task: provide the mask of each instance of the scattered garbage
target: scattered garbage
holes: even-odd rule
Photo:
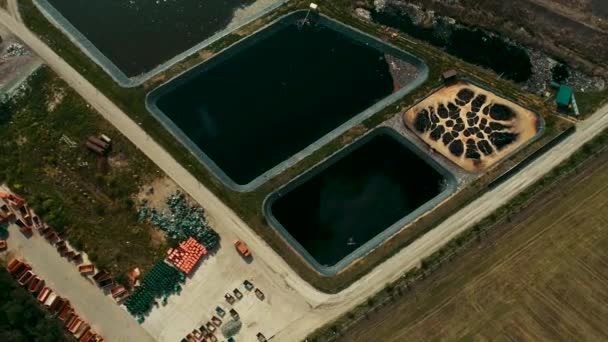
[[[213,250],[218,247],[220,238],[218,234],[213,229],[209,227],[206,221],[203,208],[194,206],[188,206],[185,195],[178,191],[167,198],[166,202],[169,208],[170,213],[165,213],[150,207],[145,204],[141,206],[138,213],[140,221],[147,220],[160,229],[166,232],[169,238],[182,242],[192,237],[204,246],[208,251]]]
[[[2,58],[7,58],[21,56],[27,54],[27,49],[22,45],[18,43],[12,43],[7,46],[7,47],[3,55],[2,54]]]

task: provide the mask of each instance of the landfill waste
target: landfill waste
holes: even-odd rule
[[[24,46],[18,43],[11,43],[6,49],[4,55],[1,57],[5,58],[21,56],[26,55],[27,51]]]
[[[169,208],[169,213],[162,212],[154,208],[150,208],[145,202],[140,208],[138,212],[138,218],[140,221],[149,220],[153,225],[166,232],[169,238],[182,242],[192,237],[204,246],[207,250],[211,251],[218,247],[220,238],[218,234],[210,227],[206,221],[203,208],[196,206],[188,206],[185,195],[178,191],[167,198],[166,203]]]

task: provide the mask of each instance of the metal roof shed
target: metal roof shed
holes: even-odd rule
[[[573,92],[572,88],[569,87],[565,85],[560,85],[557,96],[557,105],[561,107],[568,107],[571,103],[572,96]]]

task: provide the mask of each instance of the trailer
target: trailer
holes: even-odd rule
[[[29,286],[28,287],[28,291],[33,294],[35,294],[39,292],[44,286],[45,285],[45,281],[39,277],[37,276],[35,276],[30,282]]]
[[[42,304],[43,304],[52,293],[52,290],[48,287],[44,287],[37,297],[37,301]]]
[[[63,322],[65,322],[69,317],[69,315],[73,313],[73,310],[71,306],[68,302],[64,307],[59,313],[58,315],[58,319]]]
[[[31,266],[29,264],[25,263],[21,266],[20,266],[14,274],[15,278],[18,279],[22,276],[27,272],[31,270]]]
[[[100,288],[104,289],[114,285],[114,282],[112,278],[110,277],[111,278],[107,278],[99,282],[98,285]]]
[[[75,313],[73,312],[68,318],[65,322],[65,324],[64,325],[67,330],[68,328],[75,320],[79,318],[79,316]]]
[[[75,334],[80,327],[84,322],[82,319],[78,318],[73,321],[73,323],[68,327],[68,331],[72,334]]]
[[[10,260],[6,267],[6,270],[11,274],[15,271],[17,267],[23,263],[22,261],[16,258],[14,258]]]
[[[78,268],[79,272],[82,274],[88,274],[94,272],[94,265],[92,264],[86,264],[84,265],[80,265]]]
[[[117,285],[119,286],[114,287],[111,291],[112,296],[115,298],[119,297],[127,291],[125,287],[121,285]]]
[[[58,295],[54,293],[51,293],[48,297],[44,302],[43,304],[48,310],[54,302],[58,297]]]
[[[98,272],[92,277],[94,281],[98,283],[110,277],[110,273],[108,271],[104,270],[101,270]]]
[[[23,220],[19,219],[18,218],[15,222],[16,225],[19,226],[21,232],[25,234],[31,234],[32,230]]]
[[[78,328],[74,334],[73,332],[74,337],[78,340],[87,332],[89,331],[90,327],[90,325],[83,321],[83,323]]]
[[[69,302],[67,299],[60,296],[58,296],[54,302],[50,305],[49,311],[53,314],[59,314],[62,310]]]
[[[97,146],[105,151],[106,150],[110,147],[109,143],[101,139],[94,136],[90,136],[88,139],[88,142],[93,144]]]
[[[95,144],[90,142],[91,141],[87,141],[85,145],[88,149],[99,155],[103,156],[105,153],[104,149]]]
[[[32,279],[34,278],[35,274],[30,270],[28,270],[22,275],[18,278],[18,284],[22,286],[27,286]]]
[[[78,341],[81,342],[90,342],[93,338],[95,334],[95,332],[91,330],[89,330],[84,334],[82,335]]]
[[[25,204],[25,200],[16,195],[4,192],[0,192],[0,198],[1,198],[8,201],[9,203],[10,204],[18,208],[24,205]]]

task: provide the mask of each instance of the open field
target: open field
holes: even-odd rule
[[[396,294],[393,302],[375,312],[348,331],[337,341],[470,340],[502,339],[509,340],[606,340],[608,336],[605,320],[608,315],[608,229],[608,213],[605,209],[608,202],[608,153],[604,152],[600,157],[595,158],[589,168],[566,179],[520,213],[510,217],[506,223],[485,237],[479,248],[471,248],[443,268],[417,284],[403,298]]]
[[[55,229],[66,234],[74,247],[85,250],[93,261],[101,267],[106,267],[118,274],[136,266],[146,269],[163,256],[167,246],[163,239],[153,239],[153,229],[150,225],[137,222],[133,196],[138,192],[140,186],[149,182],[156,176],[157,168],[111,125],[94,111],[90,106],[47,67],[43,67],[29,79],[29,87],[23,94],[7,105],[6,113],[11,113],[0,121],[0,181],[6,182],[10,188],[26,198],[32,207]],[[113,140],[113,148],[108,158],[98,157],[83,146],[89,135],[108,134]],[[64,136],[74,143],[73,147],[63,140]]]
[[[476,197],[483,185],[553,137],[570,124],[548,114],[552,105],[543,102],[533,95],[521,91],[517,85],[497,78],[495,74],[452,57],[428,45],[403,36],[393,39],[379,26],[354,18],[349,5],[323,1],[319,2],[324,14],[377,36],[424,59],[431,70],[428,81],[418,89],[385,110],[376,114],[362,124],[353,128],[271,180],[254,192],[248,193],[237,193],[226,188],[162,127],[144,107],[145,93],[177,73],[211,56],[238,39],[278,17],[294,10],[308,7],[309,1],[291,1],[271,14],[243,28],[174,67],[140,87],[125,89],[120,88],[103,71],[42,17],[29,0],[20,1],[22,18],[31,30],[41,36],[43,41],[51,47],[79,72],[107,96],[205,186],[233,210],[307,281],[323,291],[335,293],[343,289],[384,260],[444,219],[456,209]],[[417,222],[407,232],[396,237],[381,249],[376,249],[370,257],[334,277],[324,277],[317,273],[285,243],[281,236],[268,226],[261,212],[262,203],[269,193],[292,178],[335,152],[340,148],[423,97],[441,84],[440,72],[450,68],[456,68],[472,79],[494,88],[501,93],[509,93],[514,100],[544,115],[548,128],[543,138],[494,170],[492,175],[467,191],[456,196],[440,210]]]

